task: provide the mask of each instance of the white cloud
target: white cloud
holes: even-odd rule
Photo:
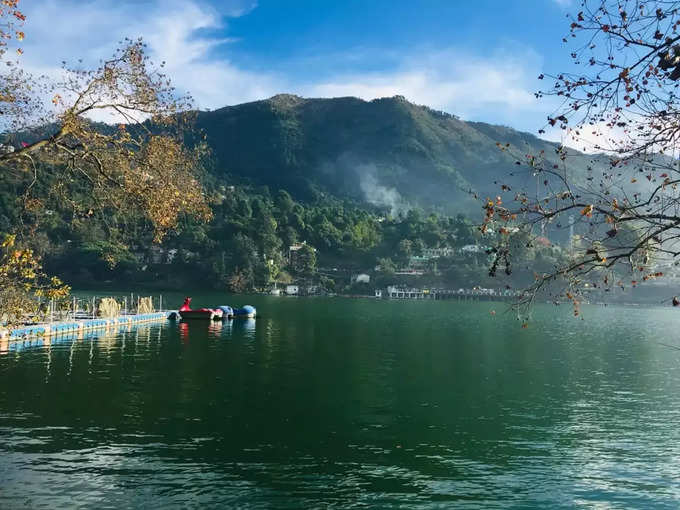
[[[513,56],[501,53],[484,56],[477,56],[454,50],[448,50],[429,53],[416,59],[406,57],[397,70],[360,74],[339,75],[328,80],[303,87],[305,94],[313,96],[339,96],[354,95],[368,100],[378,97],[403,95],[412,101],[456,114],[467,119],[485,120],[510,123],[525,112],[545,112],[546,104],[540,104],[534,95],[535,80],[540,71],[540,60],[536,54],[527,49]]]
[[[227,59],[213,57],[216,48],[232,41],[227,38],[204,34],[225,29],[224,19],[244,14],[254,7],[255,3],[239,0],[221,3],[220,12],[208,5],[196,1],[160,0],[144,3],[101,0],[85,3],[79,0],[48,0],[43,2],[28,5],[25,10],[28,20],[25,27],[26,35],[24,61],[27,68],[35,72],[51,75],[58,74],[61,61],[73,62],[81,58],[85,65],[91,65],[112,55],[118,42],[126,37],[135,38],[142,36],[148,44],[151,56],[155,62],[165,61],[167,73],[179,90],[191,92],[200,108],[212,108],[260,98],[275,94],[279,88],[276,76],[250,72],[236,67]]]
[[[200,0],[150,0],[146,2],[105,0],[43,0],[26,4],[26,27],[25,61],[28,68],[55,75],[62,60],[73,61],[81,58],[89,66],[112,53],[121,38],[142,36],[147,40],[153,60],[166,62],[166,70],[178,89],[191,92],[199,108],[211,108],[269,97],[280,92],[289,92],[312,97],[357,96],[366,99],[402,94],[412,101],[456,114],[464,118],[505,124],[534,132],[543,122],[550,105],[535,99],[533,92],[539,85],[535,78],[541,71],[542,59],[534,52],[525,48],[476,55],[457,49],[433,50],[414,49],[411,56],[401,55],[391,59],[385,70],[361,73],[331,73],[321,77],[310,75],[309,65],[303,76],[250,70],[237,65],[224,56],[231,42],[225,35],[229,18],[246,14],[255,4],[248,0],[223,1],[218,9]],[[346,63],[355,58],[369,62],[374,55],[348,50],[342,55],[322,55],[327,59],[344,58]]]

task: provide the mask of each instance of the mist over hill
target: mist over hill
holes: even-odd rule
[[[535,182],[525,173],[513,174],[519,170],[512,155],[499,149],[497,143],[509,143],[519,151],[535,154],[545,151],[546,157],[557,161],[556,144],[508,127],[464,121],[453,115],[414,104],[399,96],[366,101],[352,97],[325,99],[308,99],[282,93],[269,99],[198,113],[198,127],[204,131],[216,157],[215,171],[219,178],[287,190],[298,200],[314,201],[326,195],[367,202],[398,213],[415,206],[447,213],[469,212],[471,206],[478,206],[469,192],[497,194],[500,182],[535,188]],[[592,157],[569,150],[571,172],[584,175]]]

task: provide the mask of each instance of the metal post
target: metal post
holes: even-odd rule
[[[159,312],[162,312],[163,311],[162,304],[162,295],[159,295]]]

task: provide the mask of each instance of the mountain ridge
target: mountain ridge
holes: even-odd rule
[[[522,185],[516,174],[516,159],[497,145],[509,143],[522,152],[537,154],[543,152],[548,160],[558,162],[557,144],[505,126],[463,120],[454,115],[409,102],[402,96],[365,100],[354,97],[326,98],[305,98],[290,94],[279,94],[270,98],[198,113],[197,125],[205,134],[216,156],[215,173],[218,177],[288,190],[299,200],[321,199],[325,193],[394,209],[400,203],[404,206],[417,206],[449,213],[465,211],[474,203],[470,193],[493,194],[498,193],[498,181]],[[575,174],[587,170],[588,159],[595,157],[569,149]]]

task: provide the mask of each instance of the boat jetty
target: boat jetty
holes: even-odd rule
[[[13,326],[0,326],[0,341],[13,341],[39,337],[47,338],[59,335],[76,335],[95,330],[129,326],[145,323],[157,322],[166,320],[170,311],[163,310],[162,306],[163,298],[134,296],[130,294],[130,301],[127,297],[121,298],[106,297],[102,298],[74,298],[68,302],[58,305],[53,301],[47,302],[47,309],[41,316],[39,321],[33,321],[27,320],[23,325]]]
[[[418,299],[441,300],[445,299],[466,300],[487,300],[494,301],[498,300],[515,299],[520,295],[520,291],[509,289],[493,289],[477,287],[473,288],[446,289],[440,288],[413,288],[393,286],[389,286],[385,289],[376,289],[374,294],[376,298],[401,299]]]
[[[76,334],[97,329],[105,329],[115,327],[128,326],[143,323],[157,322],[166,320],[168,315],[167,312],[156,312],[152,313],[127,315],[111,318],[105,318],[85,319],[70,321],[48,323],[41,323],[19,327],[11,329],[0,329],[0,339],[16,340],[33,337],[49,337],[64,334]]]
[[[225,320],[235,318],[254,318],[257,312],[255,308],[249,305],[233,309],[227,305],[212,309],[204,308],[193,310],[188,306],[192,298],[186,298],[180,310],[163,310],[163,296],[153,297],[130,296],[129,302],[128,297],[74,298],[68,303],[62,303],[61,309],[54,302],[50,302],[40,321],[28,321],[20,326],[9,327],[0,325],[0,342],[20,341],[33,338],[48,338],[61,335],[80,336],[86,332],[131,326],[145,323],[162,322],[169,319],[194,320]],[[128,303],[133,304],[129,309]]]

